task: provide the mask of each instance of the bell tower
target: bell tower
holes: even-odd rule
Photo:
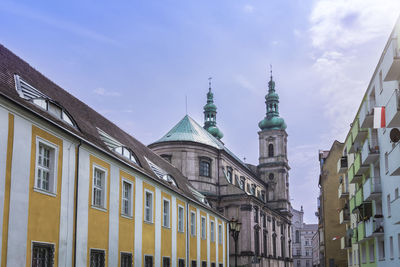
[[[259,138],[259,159],[258,172],[261,178],[267,185],[267,202],[269,206],[282,212],[290,211],[289,182],[289,172],[290,168],[288,164],[287,153],[287,140],[286,125],[283,118],[279,117],[279,97],[275,90],[275,82],[274,82],[271,69],[270,81],[268,83],[268,92],[265,98],[266,108],[266,115],[264,119],[259,122],[259,128],[262,130],[258,132]]]
[[[211,78],[209,78],[209,90],[207,94],[207,102],[205,106],[204,107],[204,124],[203,128],[205,129],[211,134],[218,139],[222,139],[223,135],[222,131],[217,127],[216,116],[217,112],[217,108],[215,104],[214,103],[214,96],[211,89]]]

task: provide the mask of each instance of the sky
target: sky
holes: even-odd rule
[[[343,142],[387,40],[396,20],[400,14],[400,0],[219,0],[185,1],[181,0],[121,1],[15,1],[1,0],[0,5],[0,42],[46,76],[145,144],[150,144],[161,137],[185,116],[187,98],[187,113],[199,123],[203,123],[203,108],[208,88],[208,78],[212,76],[212,86],[215,102],[218,108],[217,123],[224,134],[223,143],[240,158],[246,158],[247,163],[258,164],[258,124],[265,116],[265,98],[271,63],[277,92],[280,97],[280,115],[286,120],[288,136],[288,154],[290,169],[290,191],[292,206],[298,210],[303,205],[306,223],[316,223],[317,219],[314,214],[317,208],[319,168],[318,153],[320,149],[329,150],[335,140]]]

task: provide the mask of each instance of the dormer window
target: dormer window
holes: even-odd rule
[[[124,157],[133,162],[136,164],[138,164],[138,163],[134,154],[131,150],[125,147],[121,146],[115,148],[114,151],[120,154]]]
[[[151,169],[158,178],[163,180],[167,182],[172,185],[177,187],[177,184],[175,180],[171,175],[161,168],[151,161],[145,157],[145,158]]]
[[[26,82],[21,79],[18,75],[15,75],[15,79],[16,89],[20,97],[25,99],[31,102],[50,113],[53,116],[57,118],[74,127],[76,126],[71,117],[64,108],[57,104],[49,97],[44,94],[37,89],[30,85]]]

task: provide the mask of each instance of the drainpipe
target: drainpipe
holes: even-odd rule
[[[189,217],[190,219],[189,212],[189,205],[187,201],[186,204],[186,245],[187,243],[186,248],[186,266],[191,266],[189,265],[190,263],[189,255],[190,249],[190,243],[189,226]]]
[[[77,255],[76,251],[77,237],[77,218],[78,200],[78,193],[79,175],[79,157],[80,153],[79,153],[82,142],[80,139],[77,148],[76,165],[76,181],[75,188],[76,186],[75,193],[76,191],[75,200],[75,215],[74,222],[75,226],[74,233],[74,261],[73,266],[76,267],[76,263],[77,259],[76,255]]]

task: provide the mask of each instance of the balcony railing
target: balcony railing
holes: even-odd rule
[[[382,235],[384,234],[383,222],[383,218],[382,217],[376,218],[372,217],[367,221],[365,221],[365,236],[366,238],[370,238]]]
[[[370,201],[376,198],[381,196],[381,181],[380,177],[369,177],[366,181],[363,186],[363,193],[364,201]]]
[[[362,188],[359,188],[355,195],[355,206],[357,207],[361,205],[364,199],[363,198],[363,192]]]
[[[361,153],[361,164],[366,165],[376,162],[379,158],[379,147],[377,143],[375,138],[369,138],[371,139],[365,141],[362,148]]]
[[[385,116],[387,124],[385,126],[389,128],[400,127],[400,93],[399,89],[396,89],[391,96],[385,108]]]
[[[391,202],[391,218],[392,224],[400,224],[400,198],[398,198]]]
[[[400,53],[398,45],[398,41],[397,38],[393,38],[390,43],[386,52],[382,66],[384,66],[385,67],[383,71],[384,77],[384,81],[391,81],[398,80],[400,77]]]
[[[358,119],[356,119],[353,123],[351,130],[353,139],[353,145],[356,153],[362,141],[366,138],[368,133],[367,129],[360,128],[360,124]]]
[[[353,228],[353,229],[352,244],[356,244],[358,241],[358,228]]]
[[[361,154],[362,153],[358,152],[355,158],[354,165],[354,171],[355,177],[358,176],[359,176],[360,180],[358,182],[363,178],[360,176],[369,170],[370,166],[366,164],[362,164],[361,158]]]
[[[348,165],[347,156],[343,156],[345,157],[341,157],[338,161],[337,168],[337,172],[340,173],[345,173],[347,171]]]
[[[400,142],[398,142],[394,148],[389,152],[388,157],[388,171],[391,176],[395,176],[400,175]]]
[[[352,247],[351,237],[349,238],[345,237],[341,237],[341,249],[348,249]]]
[[[358,237],[357,241],[359,242],[364,240],[366,238],[365,235],[365,224],[364,222],[360,222],[357,227]]]
[[[347,176],[348,174],[348,179],[349,183],[357,183],[361,181],[362,180],[362,176],[358,175],[355,175],[354,168],[354,164],[352,164],[348,170]]]
[[[339,214],[340,220],[340,224],[347,223],[350,221],[350,214],[349,209],[345,208],[341,210]]]
[[[366,101],[365,101],[362,106],[359,116],[359,123],[362,129],[363,128],[372,128],[373,126],[373,113],[374,109],[373,108],[373,104]]]

